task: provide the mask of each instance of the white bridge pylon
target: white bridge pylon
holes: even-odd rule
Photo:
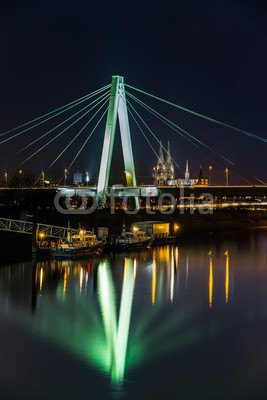
[[[128,115],[126,101],[124,82],[124,78],[120,76],[112,76],[111,90],[104,138],[102,153],[99,176],[97,188],[97,194],[101,204],[103,207],[105,205],[106,197],[106,193],[108,186],[112,156],[113,154],[114,143],[117,119],[118,116],[122,147],[125,171],[127,186],[134,187],[136,186],[136,178],[133,154]],[[136,207],[140,206],[136,198]]]

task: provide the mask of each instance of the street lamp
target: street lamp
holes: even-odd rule
[[[40,182],[40,186],[43,187],[44,187],[45,177],[45,175],[44,170],[41,174]]]
[[[178,238],[178,234],[180,229],[180,227],[176,222],[174,225],[174,231],[176,238]]]
[[[212,167],[210,164],[209,169],[209,186],[211,186],[211,177],[212,171]]]
[[[230,185],[229,184],[229,169],[227,168],[225,169],[226,179],[226,186]]]
[[[8,175],[6,171],[4,174],[5,187],[7,188],[8,184]]]
[[[22,186],[21,177],[23,173],[22,169],[21,171],[20,169],[18,172],[18,188],[20,188]]]
[[[87,170],[85,174],[86,185],[88,186],[89,184],[89,173]]]
[[[66,168],[64,171],[64,186],[66,186],[67,177],[68,173],[68,171]]]
[[[45,237],[45,233],[44,232],[40,232],[39,235],[39,236],[42,241]]]

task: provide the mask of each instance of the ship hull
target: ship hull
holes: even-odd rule
[[[86,246],[78,247],[72,248],[74,247],[68,247],[51,249],[51,257],[54,258],[65,258],[72,259],[89,256],[94,254],[99,253],[103,250],[103,245],[99,245],[91,246]]]
[[[112,242],[106,243],[105,248],[106,251],[120,251],[124,252],[136,250],[145,248],[149,246],[151,242],[150,238],[141,241],[137,241],[133,242],[125,240],[126,241],[120,240],[115,240]]]

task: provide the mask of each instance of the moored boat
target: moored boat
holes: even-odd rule
[[[100,240],[98,240],[96,236],[93,232],[89,232],[81,229],[77,235],[68,236],[67,241],[61,240],[55,243],[52,243],[51,248],[51,258],[74,258],[86,256],[97,253],[102,251],[104,243]]]
[[[113,238],[109,238],[108,242],[105,245],[105,249],[111,251],[127,251],[136,250],[148,247],[150,245],[152,238],[143,231],[139,231],[137,228],[133,228],[134,231],[126,232],[125,228],[125,224],[123,224],[122,232],[121,236]]]

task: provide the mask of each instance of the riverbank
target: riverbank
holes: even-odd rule
[[[72,227],[77,227],[80,225],[86,229],[90,229],[100,227],[107,227],[110,234],[116,234],[120,233],[123,222],[129,227],[136,222],[147,221],[161,221],[170,223],[170,231],[173,231],[175,223],[179,226],[179,233],[208,232],[238,230],[261,227],[267,226],[267,210],[231,209],[213,210],[213,214],[200,214],[198,210],[192,215],[188,209],[183,215],[177,210],[171,214],[163,214],[159,211],[149,215],[144,209],[135,214],[130,214],[126,213],[122,210],[116,210],[115,214],[111,214],[109,210],[100,210],[88,215],[64,215],[57,212],[38,212],[36,221],[53,225],[67,226],[69,220]]]
[[[164,214],[157,212],[154,214],[147,214],[144,210],[140,210],[137,214],[127,214],[121,210],[116,210],[115,214],[110,214],[109,210],[101,210],[89,215],[83,215],[79,214],[69,215],[60,214],[54,210],[37,210],[36,214],[36,218],[39,223],[49,224],[59,226],[67,226],[69,220],[71,227],[75,228],[80,226],[88,230],[100,227],[108,227],[110,235],[116,235],[121,233],[122,224],[124,220],[127,227],[137,222],[150,220],[151,221],[162,221],[170,223],[170,230],[173,231],[175,225],[179,226],[178,235],[178,243],[196,242],[202,239],[207,242],[212,235],[215,236],[222,234],[237,234],[244,233],[251,229],[267,229],[267,210],[232,209],[214,210],[213,214],[200,214],[198,211],[192,214],[187,210],[183,215],[177,211],[171,214]],[[17,259],[21,260],[31,258],[31,247],[32,239],[31,235],[13,233],[4,231],[0,231],[0,251],[2,260]],[[0,214],[1,217],[19,219],[24,218],[32,212],[16,208],[6,210]]]
[[[60,213],[54,209],[40,209],[35,210],[36,222],[58,226],[67,226],[69,221],[71,227],[75,228],[80,226],[86,229],[93,229],[99,227],[107,227],[112,235],[120,233],[123,222],[129,227],[136,222],[147,221],[160,221],[170,223],[170,230],[172,231],[175,224],[179,226],[179,234],[198,232],[209,232],[239,230],[251,228],[267,227],[267,209],[262,209],[234,208],[232,207],[227,209],[214,209],[212,214],[210,213],[204,214],[195,209],[193,215],[189,210],[185,210],[182,214],[178,208],[175,212],[168,214],[154,211],[149,213],[145,210],[139,210],[136,214],[132,214],[127,213],[122,210],[115,210],[115,213],[111,213],[109,209],[98,210],[91,214],[82,214],[78,212],[75,214],[64,214]],[[18,219],[26,219],[31,220],[32,210],[23,210],[19,208],[6,208],[0,210],[0,217]]]

